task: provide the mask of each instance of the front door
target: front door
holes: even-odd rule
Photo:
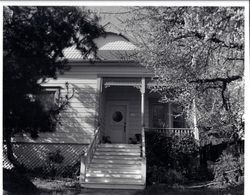
[[[117,102],[111,102],[107,104],[106,110],[107,116],[106,114],[106,119],[105,128],[106,136],[109,136],[112,143],[124,143],[126,142],[127,114],[127,105],[123,103],[124,104]]]

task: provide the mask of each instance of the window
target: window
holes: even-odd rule
[[[149,121],[149,126],[153,128],[185,128],[185,121],[184,116],[182,112],[182,107],[177,105],[178,104],[160,103],[159,103],[157,99],[152,99],[151,101],[150,99],[149,107],[150,111],[149,115],[150,120]]]
[[[169,119],[168,104],[159,103],[158,100],[159,99],[150,99],[149,106],[150,111],[149,118],[150,116],[149,126],[153,128],[168,128],[169,126]]]
[[[45,111],[51,110],[53,108],[58,105],[59,101],[60,93],[60,87],[45,87],[41,94],[40,93],[37,97],[42,104],[44,108]]]
[[[113,113],[112,118],[115,122],[120,122],[123,118],[123,116],[121,112],[119,111],[117,111]]]
[[[185,123],[184,116],[182,112],[182,107],[176,104],[173,104],[172,107],[173,124],[173,128],[183,128],[185,127]]]
[[[152,117],[152,123],[153,127],[159,128],[163,128],[166,127],[166,115],[165,106],[162,104],[154,104],[152,107],[153,116]]]

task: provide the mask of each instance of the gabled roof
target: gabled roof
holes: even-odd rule
[[[97,50],[97,54],[95,58],[92,57],[94,56],[89,56],[89,59],[102,60],[112,60],[116,61],[119,60],[124,61],[131,60],[134,55],[136,51],[136,46],[130,42],[127,38],[120,34],[118,34],[109,32],[104,35],[94,39],[94,43],[95,43],[98,49]],[[83,59],[83,57],[81,53],[78,49],[77,50],[75,44],[74,46],[64,49],[63,53],[64,53],[65,58],[69,59],[70,60],[78,60]]]

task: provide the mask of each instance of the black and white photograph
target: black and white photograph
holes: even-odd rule
[[[244,195],[245,170],[245,144],[248,113],[247,109],[249,85],[249,2],[245,1],[200,1],[132,2],[82,2],[66,1],[16,3],[5,1],[0,4],[1,8],[2,84],[2,194],[9,195],[172,195]]]

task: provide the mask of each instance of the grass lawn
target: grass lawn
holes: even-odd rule
[[[68,194],[69,195],[112,195],[157,195],[202,195],[244,195],[244,185],[239,186],[235,188],[229,189],[222,189],[200,188],[189,188],[181,186],[177,186],[173,188],[163,184],[156,184],[148,187],[144,190],[115,190],[93,189],[84,189],[79,187],[78,181],[71,180],[48,180],[36,179],[32,182],[43,192],[39,195],[51,195],[55,193],[58,195]]]
[[[217,189],[203,188],[193,189],[180,187],[178,188],[170,188],[165,185],[151,185],[153,186],[148,186],[145,190],[136,192],[135,195],[165,195],[163,194],[170,195],[213,195],[244,195],[244,185],[239,186],[235,188],[229,189]]]
[[[129,195],[185,195],[244,195],[244,185],[239,186],[235,188],[231,189],[222,190],[222,189],[198,188],[192,188],[180,186],[176,186],[173,188],[163,184],[157,184],[149,186],[144,190],[115,190],[93,189],[84,189],[80,187],[78,180],[70,179],[56,179],[54,180],[38,178],[34,178],[30,181],[38,188],[37,192],[29,194],[36,195],[65,195],[63,194],[72,195]],[[3,195],[26,195],[30,193],[21,193],[20,191],[14,192],[9,192],[5,191]]]

